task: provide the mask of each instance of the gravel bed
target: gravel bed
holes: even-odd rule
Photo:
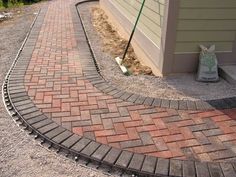
[[[7,112],[1,98],[0,103],[0,176],[3,177],[74,177],[106,177],[108,176],[96,170],[81,165],[54,152],[47,149],[31,137],[16,124]],[[8,21],[0,22],[0,74],[0,82],[2,86],[5,75],[14,59],[18,49],[19,49],[34,17],[33,13],[38,9],[38,5],[33,5],[23,9],[24,13]]]
[[[232,85],[222,79],[216,83],[203,83],[195,81],[195,74],[188,74],[165,77],[164,78],[160,77],[143,75],[133,76],[125,76],[121,73],[120,69],[113,58],[107,53],[103,52],[102,48],[103,44],[103,40],[98,33],[94,27],[92,23],[91,10],[92,7],[98,6],[98,2],[90,2],[79,6],[79,10],[88,35],[89,39],[102,75],[104,78],[106,80],[120,86],[123,89],[127,91],[145,96],[154,97],[165,99],[182,100],[207,100],[218,99],[236,96],[236,85]]]

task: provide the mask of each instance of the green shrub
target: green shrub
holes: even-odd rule
[[[22,5],[27,4],[37,3],[38,2],[42,0],[0,0],[0,9],[3,8],[13,7]]]
[[[8,7],[8,0],[2,0],[2,6],[6,8]]]

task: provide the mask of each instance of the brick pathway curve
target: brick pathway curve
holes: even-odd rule
[[[78,43],[87,43],[79,38],[80,34],[76,33],[70,5],[74,1],[70,0],[58,0],[50,2],[31,60],[25,75],[25,87],[30,97],[36,105],[39,108],[51,119],[77,134],[85,136],[105,144],[135,152],[166,158],[191,159],[198,159],[204,161],[235,160],[236,154],[236,120],[236,110],[191,111],[187,111],[146,106],[123,101],[101,92],[88,81],[84,75],[80,58],[86,56],[83,52],[83,48],[78,48]]]

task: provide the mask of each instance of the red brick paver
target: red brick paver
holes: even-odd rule
[[[76,38],[70,6],[72,0],[67,1],[63,0],[59,0],[50,2],[32,57],[25,76],[25,86],[30,97],[38,107],[51,119],[77,134],[88,137],[102,143],[136,152],[160,157],[186,159],[197,159],[205,161],[230,160],[235,158],[236,144],[236,123],[235,119],[236,111],[232,109],[222,111],[218,110],[206,111],[184,111],[137,105],[114,98],[101,92],[90,83],[83,74],[83,70],[80,59],[80,49],[78,49],[78,42],[84,43]]]

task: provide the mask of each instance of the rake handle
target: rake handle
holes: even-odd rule
[[[135,31],[138,23],[141,15],[142,13],[143,8],[145,3],[145,0],[143,0],[139,13],[137,18],[133,29],[130,37],[128,42],[124,53],[122,59],[125,59],[126,55],[128,50],[133,37]]]

